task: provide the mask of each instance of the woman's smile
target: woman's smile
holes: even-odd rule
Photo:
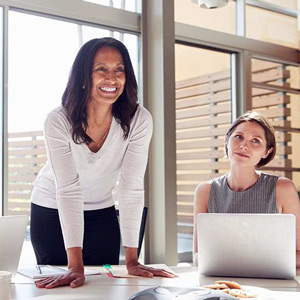
[[[100,90],[104,92],[111,93],[113,93],[117,91],[117,88],[115,87],[100,87]]]

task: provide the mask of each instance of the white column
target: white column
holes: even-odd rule
[[[177,264],[177,235],[176,202],[176,154],[175,131],[175,77],[174,54],[174,0],[143,0],[142,15],[143,82],[144,105],[149,109],[153,117],[154,125],[154,131],[150,149],[148,180],[148,196],[149,216],[148,223],[149,227],[146,251],[146,262],[157,263],[165,263],[171,265]]]

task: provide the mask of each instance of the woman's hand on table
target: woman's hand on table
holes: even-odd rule
[[[67,249],[68,265],[68,271],[64,274],[52,277],[39,280],[35,282],[36,287],[49,289],[54,288],[60,286],[70,285],[71,288],[75,288],[81,286],[85,282],[84,269],[82,255],[82,247],[73,247]]]
[[[171,278],[177,277],[177,275],[175,274],[162,269],[158,269],[150,267],[145,266],[141,264],[138,262],[137,253],[137,248],[135,248],[125,247],[126,262],[126,266],[128,271],[128,274],[133,275],[152,278],[154,276],[166,277]]]
[[[85,279],[84,272],[84,268],[82,267],[72,267],[64,274],[48,278],[43,279],[36,281],[35,282],[36,287],[49,289],[54,288],[60,286],[70,285],[70,287],[75,288],[80,286],[84,284]]]
[[[136,261],[135,263],[127,264],[127,266],[128,274],[133,275],[152,278],[154,276],[166,277],[171,278],[177,277],[177,275],[175,274],[162,269],[158,269],[150,267],[145,266]]]

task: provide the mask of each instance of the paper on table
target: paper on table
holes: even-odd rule
[[[41,274],[37,268],[37,266],[32,266],[25,269],[19,269],[18,272],[19,273],[25,276],[35,279],[49,277],[63,274],[67,271],[60,268],[51,266],[49,265],[40,265],[39,268],[40,266]]]
[[[67,267],[58,267],[47,265],[40,265],[39,268],[40,266],[41,274],[39,271],[37,267],[36,266],[27,268],[25,269],[19,269],[18,272],[19,273],[25,276],[29,277],[33,279],[37,279],[41,278],[52,277],[57,275],[61,275],[67,272]],[[96,271],[90,270],[85,268],[85,274],[86,276],[91,275],[102,274],[106,274],[107,272],[104,268],[100,267]]]
[[[125,265],[112,265],[110,270],[109,270],[113,277],[120,278],[137,278],[141,276],[130,275],[128,274],[127,269]],[[170,269],[167,265],[163,264],[151,264],[146,266],[151,267],[158,269],[162,269],[169,272],[173,274],[175,274],[173,270]]]
[[[97,266],[97,270],[93,270],[86,268],[84,268],[84,274],[85,276],[94,275],[100,275],[107,274],[109,271],[104,268],[99,266],[98,268]],[[66,271],[69,269],[66,267],[62,267],[60,268]]]

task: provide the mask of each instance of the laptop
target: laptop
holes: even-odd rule
[[[5,216],[0,217],[0,270],[8,271],[12,273],[12,278],[14,278],[16,274],[18,266],[26,229],[28,222],[28,216],[18,215],[20,216]]]
[[[288,279],[296,277],[296,233],[295,216],[287,214],[226,214],[202,213],[197,215],[198,260],[199,275],[214,276],[250,277],[265,278],[277,278]]]

